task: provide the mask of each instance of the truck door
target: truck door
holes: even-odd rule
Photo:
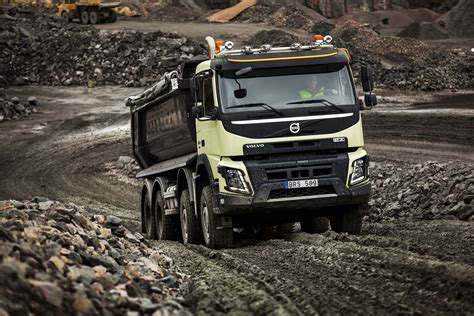
[[[216,118],[217,112],[214,79],[212,73],[210,72],[201,76],[202,98],[201,97],[202,117],[198,119],[196,125],[197,140],[198,154],[205,153],[209,154],[213,152],[212,147],[218,144],[213,144],[212,136],[217,127],[217,122]]]

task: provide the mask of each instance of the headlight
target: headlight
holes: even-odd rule
[[[352,185],[362,181],[365,180],[368,176],[368,156],[364,156],[364,157],[358,159],[354,161],[352,166],[353,168],[350,184]]]
[[[227,168],[220,168],[220,173],[222,174],[226,181],[226,189],[230,191],[237,192],[246,193],[250,193],[248,185],[244,179],[244,176],[242,171],[237,169]]]

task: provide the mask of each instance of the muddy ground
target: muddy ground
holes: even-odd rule
[[[474,278],[474,223],[458,221],[399,221],[364,224],[362,236],[349,236],[330,232],[323,235],[310,235],[303,233],[284,235],[268,242],[239,237],[235,248],[214,252],[201,246],[187,246],[174,242],[154,242],[156,246],[174,258],[183,271],[191,276],[187,301],[190,310],[198,314],[219,313],[244,314],[354,314],[373,313],[473,314]],[[38,113],[20,120],[0,123],[0,199],[24,199],[40,196],[86,205],[93,213],[112,213],[124,219],[128,228],[139,230],[138,211],[140,184],[117,176],[104,167],[122,155],[130,155],[129,122],[128,110],[123,104],[123,99],[138,90],[117,87],[81,88],[20,87],[3,91],[9,94],[24,97],[35,95],[39,100]],[[367,146],[374,160],[398,160],[416,162],[429,160],[473,162],[474,100],[472,91],[432,94],[415,93],[411,94],[379,91],[381,104],[374,110],[363,114]]]

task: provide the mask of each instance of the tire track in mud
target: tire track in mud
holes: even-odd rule
[[[286,315],[314,315],[319,314],[305,297],[302,289],[299,285],[287,280],[282,280],[274,273],[262,270],[258,266],[230,255],[226,250],[222,251],[211,250],[203,246],[193,245],[184,245],[173,242],[156,242],[156,246],[175,259],[178,266],[186,273],[192,276],[188,300],[196,314],[209,314],[222,313],[267,315],[271,314]]]
[[[70,119],[56,121],[49,124],[40,135],[27,136],[29,145],[25,146],[25,141],[11,144],[10,148],[15,152],[15,158],[8,162],[13,167],[1,170],[2,176],[0,183],[5,183],[0,190],[0,196],[7,198],[28,199],[34,196],[45,196],[49,198],[71,202],[91,208],[95,213],[107,215],[111,213],[122,218],[127,226],[139,231],[139,186],[121,182],[114,177],[106,174],[104,167],[105,163],[116,160],[120,152],[129,152],[130,144],[128,130],[121,127],[128,122],[128,116],[111,114],[99,119],[94,115],[87,114]]]
[[[474,294],[474,267],[465,264],[441,261],[429,256],[423,256],[406,250],[382,248],[375,246],[365,246],[352,242],[341,242],[323,236],[301,233],[289,236],[288,241],[276,240],[253,246],[228,250],[231,255],[258,266],[263,270],[275,273],[285,281],[297,283],[314,308],[323,314],[342,313],[353,313],[359,311],[378,313],[394,312],[399,313],[430,313],[439,311],[455,313],[463,313],[470,310],[474,312],[471,300]]]
[[[234,312],[238,313],[265,314],[275,311],[292,314],[308,314],[415,313],[441,313],[472,314],[474,310],[471,300],[474,294],[474,270],[470,256],[466,263],[440,259],[430,244],[421,251],[416,246],[418,239],[431,229],[430,224],[426,227],[409,235],[406,241],[383,235],[382,229],[378,230],[378,235],[371,233],[360,236],[352,236],[330,232],[323,235],[311,235],[304,233],[291,234],[282,239],[275,239],[267,242],[245,240],[245,246],[217,251],[208,249],[202,246],[184,245],[173,242],[156,242],[156,246],[175,259],[184,272],[192,276],[188,300],[194,312],[198,314]],[[470,223],[460,227],[461,234],[467,237],[459,247],[473,247],[473,242]],[[442,240],[442,233],[439,238],[432,241],[432,246]],[[377,232],[377,228],[368,227],[370,231]],[[448,223],[446,232],[451,231]]]

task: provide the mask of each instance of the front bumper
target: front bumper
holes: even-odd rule
[[[223,193],[219,193],[218,198],[220,207],[215,209],[219,214],[228,215],[236,215],[256,213],[267,213],[288,212],[301,210],[308,211],[317,210],[326,207],[362,204],[368,202],[371,194],[371,187],[370,182],[363,184],[353,188],[347,188],[340,178],[325,178],[319,180],[319,186],[314,188],[303,188],[304,192],[293,191],[302,189],[284,189],[284,182],[262,183],[258,188],[253,196],[237,195]]]

